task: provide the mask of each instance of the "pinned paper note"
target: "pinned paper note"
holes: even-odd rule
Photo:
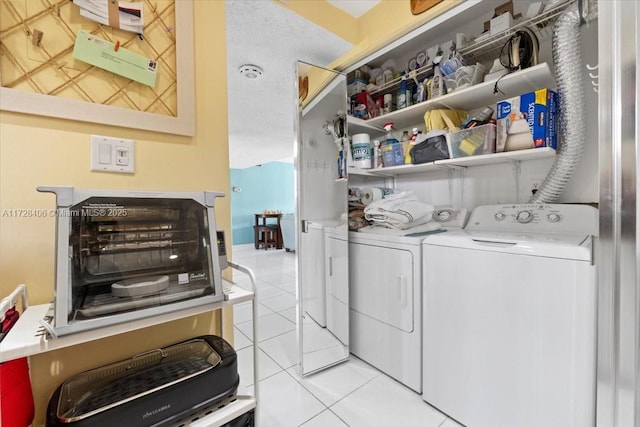
[[[72,0],[80,9],[81,16],[92,20],[101,24],[131,32],[142,34],[144,23],[144,14],[143,3],[120,2],[113,0]]]
[[[114,43],[110,41],[99,38],[85,31],[81,30],[77,35],[73,52],[73,57],[79,60],[122,76],[152,87],[155,86],[157,75],[157,69],[158,65],[155,60],[145,57],[125,48],[119,46],[119,42]]]

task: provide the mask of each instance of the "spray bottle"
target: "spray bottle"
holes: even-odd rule
[[[380,150],[382,152],[384,167],[402,165],[404,162],[403,152],[401,143],[396,139],[392,132],[394,125],[393,123],[388,123],[383,126],[386,132],[385,140],[382,144]]]
[[[431,99],[444,95],[444,86],[443,77],[439,66],[442,56],[438,56],[433,59],[434,75],[431,82]]]
[[[408,84],[406,79],[406,75],[402,74],[401,83],[400,88],[397,95],[397,109],[399,110],[407,107],[411,105],[411,92],[408,87]]]

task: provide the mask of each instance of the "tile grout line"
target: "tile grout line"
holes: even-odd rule
[[[260,346],[260,343],[279,337],[285,334],[296,330],[295,326],[297,326],[294,324],[294,329],[288,330],[281,333],[279,333],[273,336],[261,341],[258,341],[258,346]],[[243,335],[247,336],[247,337],[253,344],[253,339],[249,338],[246,334],[243,333]],[[285,320],[289,321],[289,323],[293,323],[294,322],[292,322],[285,318]],[[238,330],[242,333],[241,329]],[[277,314],[279,313],[275,313],[273,314]],[[283,317],[284,319],[284,316],[280,316]],[[242,322],[245,323],[247,322]]]
[[[333,403],[329,408],[330,409],[332,408],[343,400],[371,382],[376,379],[380,376],[380,372],[378,370],[378,374],[361,385]]]
[[[329,408],[326,404],[320,400],[317,396],[302,383],[295,377],[291,374],[289,373],[287,369],[285,369],[284,372],[305,390],[316,400],[325,408],[317,414],[305,420],[301,425],[308,422]]]
[[[279,366],[283,368],[285,371],[291,367],[287,368],[284,367],[280,364],[272,357],[268,354],[266,350],[262,348],[260,343],[258,343],[258,348],[261,350],[271,359]],[[289,331],[287,332],[274,337],[267,340],[265,341],[269,341],[278,337],[282,336],[287,333],[291,332],[293,331]],[[293,364],[296,365],[296,363]]]
[[[281,365],[280,365],[263,350],[263,349],[259,348],[260,351],[266,356],[274,362],[281,370],[272,374],[269,375],[261,379],[259,379],[259,382],[262,382],[274,376],[283,372],[286,372],[286,369],[282,369]],[[255,383],[247,384],[246,388],[251,387],[249,386],[254,386],[254,390],[255,388]],[[251,354],[252,359],[253,358],[253,354]],[[258,373],[258,378],[259,376],[259,371]]]

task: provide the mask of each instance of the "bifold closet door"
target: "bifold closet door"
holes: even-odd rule
[[[640,23],[640,3],[633,1],[598,1],[599,101],[600,195],[599,203],[600,231],[597,261],[599,277],[597,427],[640,426],[640,304],[640,267],[638,207],[638,167],[640,156],[638,106],[640,99],[638,88],[638,53],[640,46],[638,27]]]

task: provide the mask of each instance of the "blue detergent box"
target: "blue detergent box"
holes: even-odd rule
[[[534,148],[547,147],[557,149],[558,130],[557,111],[557,92],[544,88],[509,99],[497,103],[496,143],[496,152],[511,151]]]

